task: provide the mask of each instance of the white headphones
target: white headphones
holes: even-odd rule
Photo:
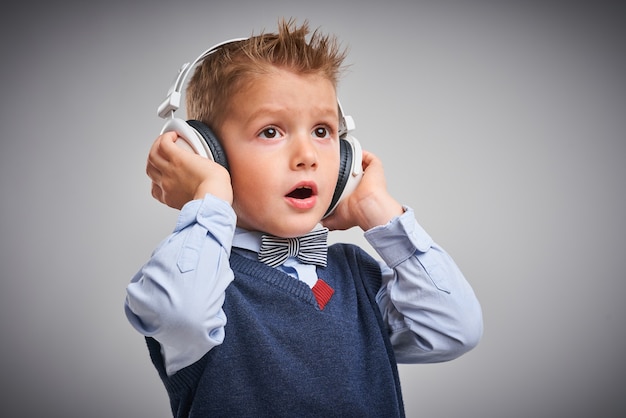
[[[183,64],[174,82],[168,91],[166,99],[158,106],[158,116],[166,120],[160,134],[174,130],[183,141],[179,140],[175,143],[181,146],[218,163],[228,169],[227,159],[219,140],[212,130],[202,122],[195,120],[185,120],[174,117],[175,111],[179,109],[185,81],[193,68],[205,58],[225,45],[245,40],[248,38],[236,38],[215,45],[205,51],[192,62]],[[355,127],[352,117],[345,115],[341,105],[338,100],[340,150],[340,163],[338,179],[331,203],[324,217],[329,216],[341,200],[355,189],[363,175],[362,164],[362,149],[358,140],[349,134]]]

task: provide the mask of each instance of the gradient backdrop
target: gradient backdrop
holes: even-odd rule
[[[492,418],[623,416],[625,408],[625,260],[626,100],[625,12],[619,2],[493,1],[254,1],[20,2],[4,13],[0,33],[2,92],[0,167],[0,363],[3,385],[0,397],[0,415],[14,417],[170,417],[167,396],[150,362],[143,340],[127,323],[122,310],[126,284],[157,244],[173,228],[177,212],[152,200],[144,170],[146,154],[162,123],[155,113],[180,65],[219,41],[274,29],[280,16],[308,19],[313,27],[337,34],[350,49],[350,68],[338,91],[345,109],[357,122],[356,138],[384,160],[390,191],[402,202],[415,208],[419,221],[454,257],[477,292],[485,313],[485,335],[480,345],[464,357],[445,364],[400,366],[408,417]],[[337,233],[333,240],[349,240],[368,247],[358,230]]]

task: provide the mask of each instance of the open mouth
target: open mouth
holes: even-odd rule
[[[288,197],[296,199],[305,199],[309,198],[313,196],[313,192],[312,188],[307,186],[302,186],[304,187],[298,187],[289,193],[287,196]]]

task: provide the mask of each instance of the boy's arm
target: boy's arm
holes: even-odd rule
[[[383,285],[376,298],[384,318],[391,331],[391,339],[398,361],[404,363],[428,363],[446,361],[456,358],[476,346],[481,337],[483,328],[481,307],[471,287],[451,257],[429,237],[417,222],[411,209],[406,207],[406,212],[385,225],[374,228],[365,233],[366,238],[383,260]]]
[[[384,171],[381,161],[372,153],[363,150],[363,176],[356,190],[339,204],[334,213],[322,221],[329,229],[346,229],[356,225],[366,232],[365,236],[386,263],[383,267],[383,286],[377,297],[384,318],[390,326],[392,342],[399,362],[433,362],[449,360],[462,354],[476,345],[482,333],[482,312],[472,289],[450,256],[434,242],[418,224],[412,210],[401,205],[387,191]]]
[[[222,309],[225,290],[234,277],[229,265],[229,256],[237,217],[232,208],[232,188],[227,170],[218,164],[175,145],[178,135],[173,132],[165,132],[154,141],[148,156],[146,172],[152,181],[152,194],[154,198],[174,208],[182,208],[175,230],[154,252],[151,258],[133,278],[127,289],[125,309],[129,321],[142,334],[156,339],[161,345],[167,373],[171,374],[196,361],[212,348],[223,341],[226,318]]]
[[[175,230],[154,252],[151,258],[133,278],[127,289],[125,309],[128,320],[141,334],[155,338],[161,345],[168,376],[197,361],[212,348],[222,343],[226,318],[222,309],[225,290],[234,278],[229,265],[229,256],[237,218],[229,204],[208,194],[203,200],[195,200],[183,206]]]

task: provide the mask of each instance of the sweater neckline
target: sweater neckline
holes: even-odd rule
[[[243,274],[251,277],[257,280],[261,280],[284,291],[292,294],[304,302],[313,306],[319,310],[320,308],[311,288],[306,283],[291,276],[286,273],[256,260],[250,259],[242,255],[232,252],[231,255],[231,267],[235,270]]]

